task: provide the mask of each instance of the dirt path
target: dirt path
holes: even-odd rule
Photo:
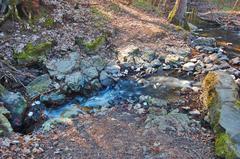
[[[134,6],[129,6],[123,5],[119,3],[101,3],[102,5],[98,6],[99,10],[109,18],[112,25],[116,30],[117,34],[113,40],[114,46],[120,47],[132,44],[142,49],[150,49],[159,53],[159,54],[166,53],[166,48],[170,46],[183,47],[187,47],[186,43],[182,37],[183,37],[184,32],[180,32],[174,33],[174,31],[178,29],[174,26],[169,24],[166,19],[157,16],[149,13],[149,14],[139,9],[132,7]]]

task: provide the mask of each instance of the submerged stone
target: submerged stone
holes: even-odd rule
[[[60,93],[61,92],[53,92],[51,93],[46,95],[42,95],[40,98],[41,102],[45,103],[45,104],[53,106],[51,105],[60,105],[64,103],[65,101],[66,96],[65,95]]]

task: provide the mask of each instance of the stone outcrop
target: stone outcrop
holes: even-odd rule
[[[232,77],[228,74],[224,72],[216,71],[218,72],[210,72],[205,78],[202,85],[203,91],[202,95],[204,106],[209,109],[209,116],[210,122],[216,134],[215,148],[217,156],[223,157],[228,159],[239,158],[240,156],[240,108],[237,103],[238,99],[238,87],[235,83]]]

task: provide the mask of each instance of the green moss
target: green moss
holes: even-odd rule
[[[89,42],[84,41],[84,39],[82,38],[76,38],[76,44],[80,46],[80,48],[83,48],[86,52],[87,53],[92,54],[90,53],[95,53],[101,46],[105,44],[106,40],[106,36],[104,35],[102,35],[93,40]]]
[[[206,77],[204,79],[202,85],[203,92],[202,95],[203,103],[205,107],[205,108],[209,108],[214,102],[215,97],[216,99],[216,94],[215,85],[217,84],[218,78],[216,73],[212,72],[208,73]]]
[[[234,152],[228,145],[231,145],[232,143],[231,139],[230,139],[229,135],[228,135],[225,133],[219,133],[218,135],[217,133],[215,144],[215,151],[217,156],[226,158],[227,159],[234,159],[236,158],[236,154]]]
[[[237,100],[235,106],[240,109],[240,100]]]
[[[27,65],[32,64],[38,62],[39,58],[44,55],[49,51],[52,46],[52,42],[46,42],[36,45],[31,44],[33,43],[28,43],[25,47],[23,51],[20,53],[15,53],[14,56],[14,58],[19,62],[17,63]]]
[[[55,24],[55,22],[53,18],[48,18],[44,21],[43,25],[44,23],[44,27],[49,28],[53,27]]]

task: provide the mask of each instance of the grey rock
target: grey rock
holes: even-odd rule
[[[173,47],[169,47],[165,50],[173,54],[184,56],[184,57],[190,54],[191,50],[189,47],[185,48]]]
[[[83,70],[82,69],[82,73],[86,76],[89,81],[93,79],[98,77],[99,73],[98,75],[98,70],[94,67],[90,67],[88,68],[87,68]]]
[[[103,70],[106,66],[107,65],[107,61],[105,60],[103,60],[105,59],[97,55],[95,57],[94,55],[91,59],[93,62],[93,67],[97,67],[95,68],[99,71]]]
[[[52,81],[49,76],[50,75],[44,74],[46,75],[42,75],[38,77],[29,84],[28,85],[26,88],[27,88],[27,92],[30,98],[33,98],[42,94],[43,93],[47,92],[49,89],[52,82]]]
[[[72,53],[68,56],[60,59],[55,59],[51,60],[46,63],[46,66],[50,75],[55,77],[59,80],[60,80],[64,79],[66,74],[70,73],[79,66],[79,61],[80,57],[79,53],[75,52]]]
[[[62,94],[59,92],[53,92],[47,95],[43,95],[40,97],[40,101],[43,103],[50,105],[50,106],[55,105],[60,105],[64,103],[65,102],[65,98],[66,98],[64,94]]]
[[[205,37],[198,37],[198,38],[194,40],[191,42],[192,46],[195,46],[193,47],[198,46],[205,46],[216,47],[216,39],[215,38]]]
[[[64,84],[66,84],[67,89],[71,90],[69,91],[77,92],[81,90],[81,87],[82,89],[85,85],[87,81],[86,80],[87,77],[81,72],[75,72],[71,74],[66,77]]]
[[[111,85],[115,82],[111,77],[106,71],[102,71],[100,74],[100,83],[104,86],[110,86]]]
[[[179,112],[174,110],[174,111],[171,112],[167,114],[159,115],[149,114],[145,122],[145,128],[158,127],[159,130],[162,131],[169,131],[185,132],[189,132],[191,131],[191,127],[189,126],[192,122],[188,117],[186,114],[179,113]]]

